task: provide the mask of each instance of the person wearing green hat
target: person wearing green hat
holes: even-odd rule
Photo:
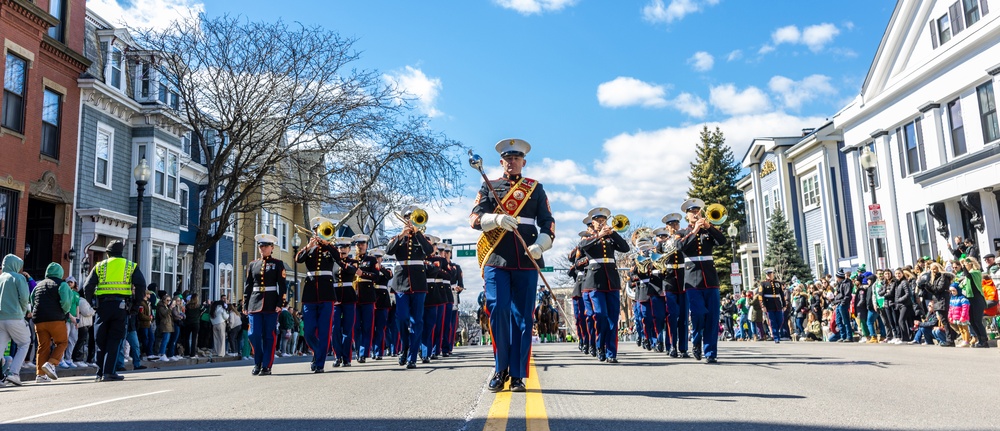
[[[56,372],[56,366],[61,362],[68,344],[68,339],[66,321],[66,314],[70,312],[71,306],[71,290],[68,284],[63,281],[64,269],[57,263],[53,262],[48,265],[45,274],[46,278],[38,282],[31,294],[32,312],[32,317],[38,342],[36,358],[36,383],[46,383],[58,379]]]

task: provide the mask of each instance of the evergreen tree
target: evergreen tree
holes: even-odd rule
[[[700,133],[700,142],[696,150],[696,159],[691,165],[689,197],[703,200],[707,204],[718,203],[726,208],[728,215],[727,223],[717,227],[725,234],[730,222],[737,222],[740,227],[745,226],[745,203],[743,193],[735,185],[741,177],[742,167],[735,159],[731,148],[726,144],[723,132],[717,126],[713,132],[706,125]],[[732,289],[729,276],[734,252],[734,244],[731,243],[724,247],[716,247],[713,253],[715,265],[720,277],[723,293],[730,293]]]
[[[793,275],[800,280],[808,280],[811,276],[811,272],[808,266],[804,263],[801,252],[793,234],[790,229],[782,209],[775,209],[771,218],[768,230],[767,249],[764,261],[764,266],[774,268],[775,278],[786,283],[791,281]]]

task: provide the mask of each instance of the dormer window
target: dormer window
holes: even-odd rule
[[[120,90],[124,90],[123,69],[124,68],[123,53],[121,49],[115,45],[111,45],[109,53],[107,73],[106,79],[108,84],[113,87]]]

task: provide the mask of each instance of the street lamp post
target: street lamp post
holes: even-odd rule
[[[868,187],[871,195],[872,205],[877,204],[877,199],[874,180],[875,176],[875,170],[878,164],[878,159],[877,155],[866,147],[862,152],[859,158],[861,166],[867,173]],[[882,243],[880,238],[874,238],[876,245],[876,268],[882,268],[881,262],[883,257]]]
[[[737,252],[737,241],[739,233],[739,229],[736,225],[736,221],[734,219],[727,229],[727,232],[731,239],[732,247],[732,263],[738,263]],[[734,287],[734,294],[736,289]]]
[[[297,255],[301,244],[301,240],[299,234],[293,234],[293,256],[294,288],[293,292],[292,297],[295,301],[295,307],[300,309],[299,299],[298,282],[297,259]]]
[[[151,174],[151,168],[144,157],[133,170],[137,191],[138,198],[137,203],[137,213],[135,249],[133,255],[133,261],[138,263],[141,252],[141,244],[143,213],[143,204],[145,187]]]

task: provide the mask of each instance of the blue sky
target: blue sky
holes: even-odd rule
[[[584,215],[593,206],[605,206],[640,223],[655,224],[665,214],[676,211],[686,195],[688,170],[702,125],[720,126],[739,160],[754,137],[798,135],[806,127],[819,127],[858,94],[896,2],[885,0],[800,1],[698,0],[463,0],[441,1],[383,0],[360,1],[170,0],[90,0],[87,5],[114,23],[124,19],[134,25],[160,25],[172,16],[191,10],[213,15],[243,14],[252,20],[282,20],[326,27],[358,40],[356,46],[363,53],[358,67],[378,70],[417,98],[422,112],[431,117],[431,126],[481,153],[494,173],[499,172],[493,146],[500,138],[519,137],[534,145],[524,172],[545,184],[558,222],[555,252],[565,255],[575,242]],[[466,226],[466,217],[481,179],[470,168],[463,199],[446,208],[430,209],[430,232],[460,242],[473,242],[477,234]],[[470,285],[477,274],[474,260],[462,260]]]

